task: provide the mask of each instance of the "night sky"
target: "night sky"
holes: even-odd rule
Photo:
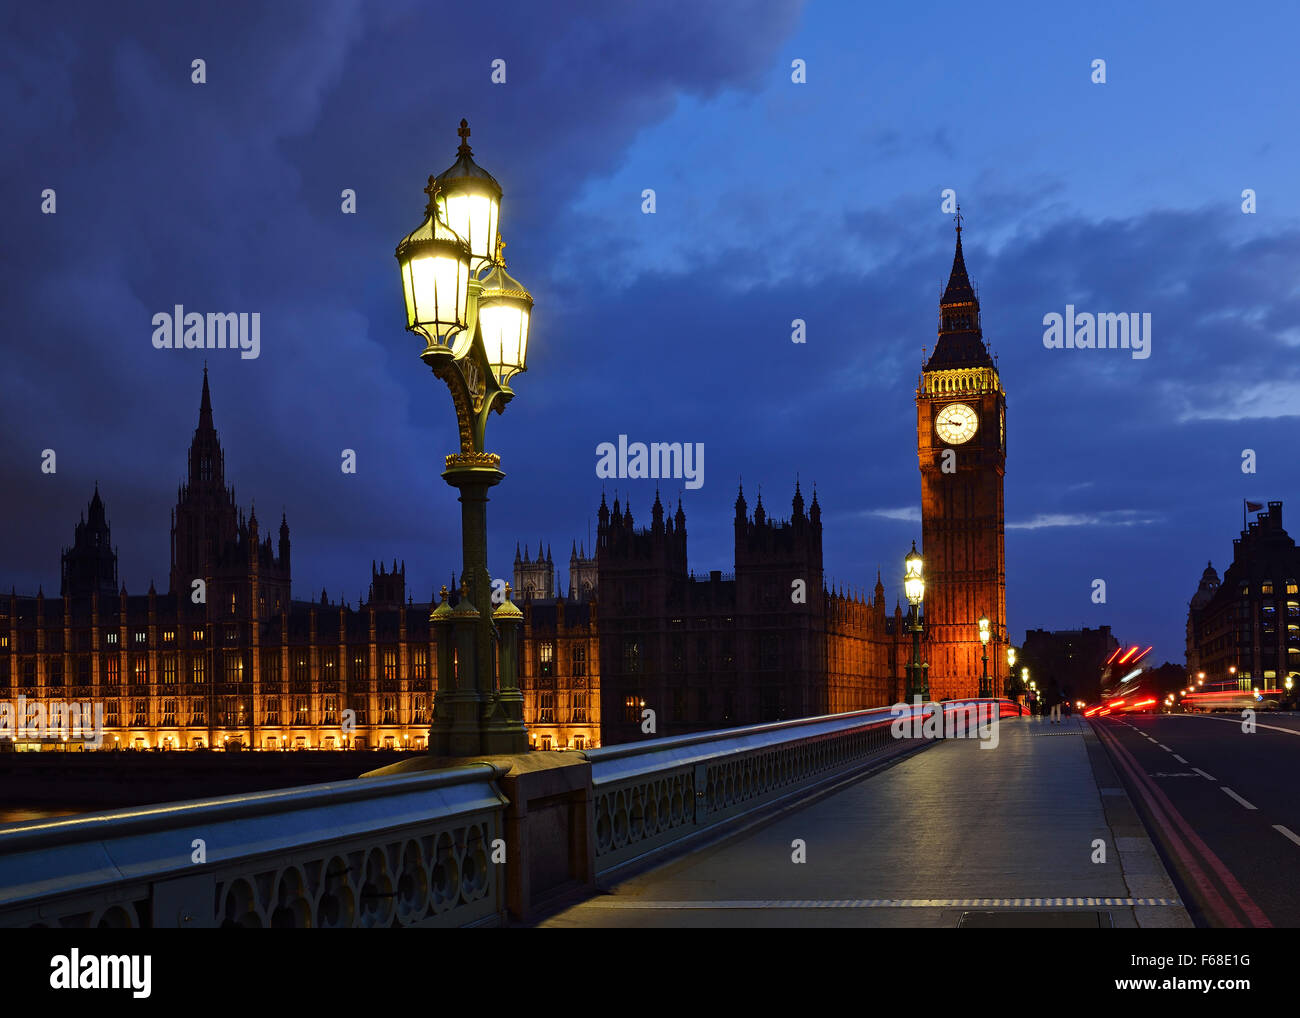
[[[787,516],[796,475],[824,506],[826,577],[868,591],[880,567],[892,603],[910,542],[920,536],[914,393],[924,346],[932,349],[955,238],[940,192],[954,188],[965,218],[964,251],[1008,397],[1007,568],[1010,630],[1111,624],[1121,639],[1155,644],[1150,661],[1182,660],[1186,605],[1208,558],[1222,571],[1241,523],[1241,501],[1293,500],[1300,304],[1294,132],[1296,14],[1261,4],[998,5],[723,2],[450,4],[363,3],[10,5],[1,17],[4,369],[0,377],[0,579],[26,593],[58,593],[59,556],[98,479],[129,592],[167,586],[170,516],[196,419],[205,357],[229,481],[267,529],[286,511],[292,532],[295,597],[359,598],[373,559],[406,559],[410,590],[424,600],[459,567],[459,506],[439,472],[457,443],[450,396],[417,357],[423,343],[405,331],[394,245],[422,219],[425,179],[454,162],[459,118],[469,118],[475,159],[502,183],[507,264],[536,298],[528,372],[487,435],[507,474],[488,510],[492,574],[508,578],[516,543],[550,542],[564,582],[571,539],[587,540],[604,485],[648,524],[656,482],[597,480],[595,446],[618,439],[704,443],[705,485],[683,492],[692,568],[732,570],[732,509],[739,477],[773,515]],[[261,313],[261,356],[152,348],[152,316],[179,303],[188,310]],[[1044,349],[1043,316],[1071,305],[1088,312],[1150,312],[1153,352]],[[357,450],[357,474],[340,472],[342,449]],[[1092,579],[1107,580],[1108,603],[1091,603]],[[357,214],[340,212],[342,189],[355,189]],[[206,85],[190,82],[193,59],[206,60]],[[807,321],[807,343],[790,342],[794,318]],[[43,189],[56,190],[57,213],[41,214]],[[1242,449],[1256,451],[1257,474],[1242,474]],[[40,472],[45,448],[57,451],[57,473]],[[644,188],[656,190],[656,214],[641,213]],[[806,84],[791,82],[791,61],[806,61]],[[1106,84],[1091,82],[1093,60],[1106,60]],[[1258,212],[1242,213],[1245,188],[1255,190]],[[495,59],[506,61],[506,83],[490,81]]]

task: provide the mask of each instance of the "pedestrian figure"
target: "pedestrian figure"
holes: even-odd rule
[[[1061,724],[1062,695],[1055,676],[1050,679],[1047,694],[1047,704],[1050,708],[1050,719],[1052,724]]]

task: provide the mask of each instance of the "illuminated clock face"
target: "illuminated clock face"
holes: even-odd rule
[[[977,413],[970,407],[960,402],[943,406],[936,419],[936,429],[940,438],[949,444],[956,445],[967,442],[975,435],[978,424]]]

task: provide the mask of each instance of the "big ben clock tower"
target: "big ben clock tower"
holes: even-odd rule
[[[1006,669],[1006,627],[1003,484],[1006,448],[1005,399],[997,369],[982,338],[979,304],[964,265],[959,212],[954,262],[943,297],[938,342],[922,371],[916,396],[919,468],[922,476],[922,531],[926,581],[924,618],[931,698],[971,698],[979,694],[982,665],[978,620],[985,615],[992,621],[993,636],[988,646],[988,669],[995,693],[1002,694]]]

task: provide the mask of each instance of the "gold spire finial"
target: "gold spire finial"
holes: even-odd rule
[[[457,133],[461,140],[458,150],[458,155],[471,155],[472,151],[468,142],[471,132],[468,125],[467,119],[462,118],[459,128]]]

